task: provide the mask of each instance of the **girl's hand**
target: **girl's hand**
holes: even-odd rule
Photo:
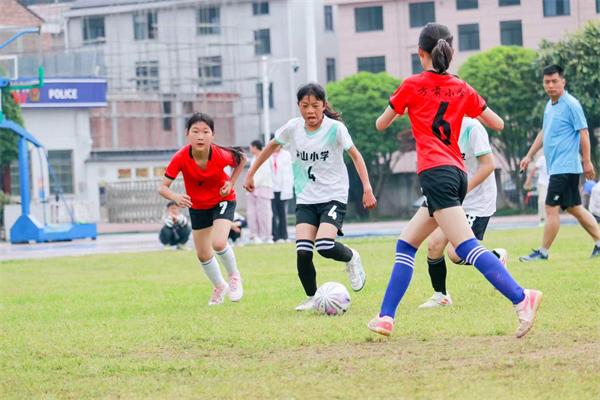
[[[252,175],[247,175],[244,182],[243,187],[249,192],[250,192],[254,191],[255,187],[254,184],[254,180]]]
[[[185,194],[176,194],[173,199],[173,201],[175,201],[179,207],[185,207],[190,208],[192,207],[192,203],[191,198],[189,195]]]
[[[362,198],[364,208],[368,209],[372,209],[376,207],[377,203],[377,201],[373,193],[372,189],[368,189],[364,191],[363,196],[363,200]]]
[[[221,187],[220,192],[221,196],[224,197],[228,196],[230,193],[232,189],[232,185],[231,181],[228,181]]]

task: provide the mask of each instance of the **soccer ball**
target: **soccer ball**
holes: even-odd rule
[[[345,286],[336,282],[328,282],[319,287],[314,297],[314,307],[319,313],[331,316],[342,315],[350,308],[351,301],[349,293]]]

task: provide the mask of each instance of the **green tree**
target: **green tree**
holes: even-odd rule
[[[500,46],[470,57],[459,69],[459,76],[476,89],[486,100],[488,105],[504,119],[505,125],[504,130],[500,133],[491,133],[493,142],[495,146],[507,160],[512,177],[517,189],[519,205],[523,206],[521,191],[523,177],[519,173],[519,161],[526,154],[529,144],[541,128],[541,115],[537,105],[544,100],[541,82],[536,66],[536,52],[532,50],[513,46]]]
[[[375,128],[375,121],[388,105],[390,96],[400,84],[399,80],[384,72],[375,74],[367,72],[361,72],[339,81],[329,83],[326,88],[329,102],[337,111],[341,112],[344,122],[351,134],[354,142],[364,158],[367,165],[375,196],[379,197],[382,192],[387,178],[392,172],[392,154],[400,149],[398,138],[398,132],[409,127],[406,118],[402,118],[384,132],[378,132]]]
[[[13,132],[5,129],[0,129],[0,183],[3,182],[2,175],[8,171],[8,167],[13,160],[17,159],[18,155],[18,150],[17,146],[18,138]],[[8,88],[3,88],[1,92],[2,100],[2,110],[5,118],[12,120],[23,126],[24,124],[20,107],[14,100]],[[2,68],[0,68],[0,76],[6,76]],[[7,192],[9,188],[0,187],[0,190]]]
[[[598,159],[597,148],[598,141],[594,133],[595,129],[600,129],[600,19],[588,23],[585,27],[556,43],[551,43],[545,40],[541,42],[537,65],[541,81],[541,71],[544,66],[551,64],[560,64],[565,70],[565,76],[567,84],[567,90],[579,100],[584,110],[588,124],[592,147],[592,158],[597,166]]]

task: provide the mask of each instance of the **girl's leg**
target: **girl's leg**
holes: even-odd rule
[[[221,273],[218,262],[214,256],[211,241],[212,226],[211,227],[198,230],[193,230],[192,233],[197,255],[200,262],[205,273],[214,286],[213,292],[209,301],[209,305],[216,305],[222,303],[228,291],[228,285],[224,280]]]
[[[428,240],[428,252],[427,256],[428,270],[434,291],[446,295],[446,281],[447,271],[445,262],[444,251],[448,243],[448,240],[441,229],[438,227],[430,236]]]
[[[236,257],[234,252],[227,240],[231,229],[232,221],[225,219],[216,219],[213,221],[212,236],[212,246],[216,253],[221,263],[227,271],[229,276],[229,296],[232,301],[239,301],[243,295],[243,289],[241,277],[237,265]]]
[[[317,231],[317,227],[313,225],[305,223],[296,224],[296,240],[297,262],[297,267],[298,275],[307,296],[311,297],[315,294],[317,289],[316,276],[316,271],[313,262],[313,253],[314,243]]]

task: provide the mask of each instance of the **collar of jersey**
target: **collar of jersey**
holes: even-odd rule
[[[189,146],[189,155],[191,159],[193,159],[192,148],[191,143]],[[211,160],[212,152],[212,143],[210,147],[209,146],[209,151],[208,160]]]

